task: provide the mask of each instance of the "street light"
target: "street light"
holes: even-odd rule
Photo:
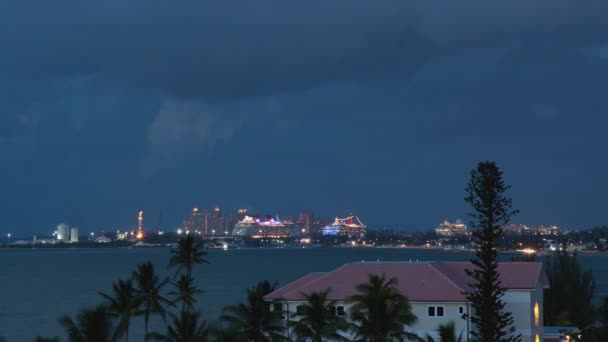
[[[10,244],[11,233],[9,233],[7,234],[8,240],[8,244]]]
[[[92,232],[90,233],[91,239],[92,240],[94,240],[94,232]]]

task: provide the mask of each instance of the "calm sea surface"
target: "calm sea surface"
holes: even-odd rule
[[[170,253],[168,249],[141,249],[35,250],[14,250],[0,249],[0,336],[4,336],[10,341],[32,341],[36,335],[65,337],[56,320],[63,314],[74,315],[81,308],[97,304],[101,300],[96,291],[110,292],[112,283],[118,278],[129,276],[137,264],[149,260],[165,275],[170,275],[167,265]],[[309,272],[329,271],[345,263],[365,261],[461,261],[470,259],[471,254],[435,250],[363,248],[337,248],[333,249],[267,249],[211,250],[208,256],[210,264],[196,267],[194,274],[205,292],[199,299],[199,307],[210,322],[217,318],[223,306],[236,303],[243,300],[244,289],[263,279],[278,281],[281,286]],[[596,282],[596,299],[608,295],[608,257],[581,255],[581,261],[593,271]],[[141,319],[137,318],[131,331],[131,340],[136,341],[142,340]],[[152,330],[159,330],[161,325],[153,324]]]

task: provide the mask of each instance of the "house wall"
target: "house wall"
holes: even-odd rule
[[[428,303],[412,302],[412,311],[418,318],[417,322],[408,329],[412,332],[416,333],[419,337],[426,338],[427,334],[431,335],[437,342],[439,339],[437,332],[439,325],[444,325],[450,322],[454,322],[455,326],[456,336],[462,334],[463,339],[466,341],[467,331],[467,322],[466,315],[464,319],[462,315],[467,313],[467,307],[466,303]],[[444,307],[444,317],[435,316],[433,317],[428,315],[428,310],[429,306],[435,307],[440,306]],[[461,306],[463,309],[463,314],[458,313]]]
[[[505,303],[505,310],[512,313],[512,316],[514,320],[514,325],[516,328],[516,334],[521,334],[522,342],[534,342],[533,337],[532,324],[533,320],[532,303],[531,295],[532,291],[526,290],[508,290],[502,299]]]
[[[412,302],[412,311],[418,318],[417,322],[407,329],[409,331],[418,335],[419,337],[426,338],[427,334],[431,335],[437,341],[439,337],[436,331],[440,324],[445,324],[450,322],[454,322],[457,335],[462,334],[464,340],[466,340],[467,320],[463,318],[463,314],[458,313],[461,306],[465,315],[467,311],[467,306],[464,302],[460,303],[430,303]],[[283,316],[292,320],[297,319],[297,306],[306,304],[303,302],[289,302],[283,304],[283,309],[287,314]],[[442,306],[444,309],[444,316],[440,317],[439,316],[429,317],[428,310],[428,306]],[[350,311],[352,304],[348,302],[337,302],[335,306],[344,306],[346,313],[345,319],[350,320]],[[355,336],[349,332],[342,334],[349,339]]]
[[[543,291],[542,284],[539,282],[536,289],[532,291],[528,290],[507,290],[502,300],[506,303],[505,310],[512,312],[517,334],[521,334],[522,342],[536,342],[536,336],[538,333],[539,341],[543,341]],[[417,322],[408,328],[408,331],[415,333],[420,337],[425,338],[427,334],[431,335],[435,340],[438,340],[437,330],[440,324],[445,324],[450,322],[454,322],[457,336],[462,333],[463,340],[467,342],[467,329],[473,330],[474,328],[463,315],[459,313],[459,308],[463,307],[465,315],[471,308],[465,302],[453,303],[411,302],[413,312],[418,318]],[[305,302],[289,302],[283,304],[283,310],[288,310],[290,315],[284,315],[286,319],[296,319],[297,306],[305,304]],[[444,317],[433,316],[429,318],[428,311],[429,306],[444,306]],[[351,303],[347,302],[337,302],[336,306],[344,306],[346,314],[345,318],[349,320],[350,314]],[[534,307],[537,302],[539,306],[539,311],[538,324],[536,324],[534,312]],[[354,337],[351,333],[347,333],[343,336],[350,338]]]
[[[536,342],[538,337],[538,341],[543,341],[543,290],[542,283],[538,282],[536,287],[533,291],[527,290],[508,290],[503,298],[506,310],[512,312],[514,320],[514,324],[517,329],[517,333],[522,334],[522,342]],[[535,313],[535,307],[538,303],[538,317]]]

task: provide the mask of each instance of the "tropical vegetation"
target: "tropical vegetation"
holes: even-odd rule
[[[522,340],[520,336],[515,334],[514,321],[511,313],[505,310],[505,303],[502,299],[505,293],[505,289],[501,285],[498,272],[498,240],[504,237],[503,227],[517,211],[512,209],[512,200],[504,195],[509,188],[503,181],[503,173],[494,162],[480,162],[471,173],[471,178],[466,189],[466,200],[471,206],[473,211],[470,215],[472,221],[470,226],[474,228],[473,239],[476,245],[476,257],[471,260],[475,268],[471,270],[467,270],[467,274],[472,278],[471,291],[466,292],[466,297],[474,310],[470,320],[476,328],[472,330],[472,335],[481,342],[514,342]]]
[[[351,329],[355,335],[357,341],[381,342],[392,341],[419,341],[418,336],[405,329],[415,323],[418,318],[413,314],[408,298],[399,293],[397,289],[398,282],[397,278],[386,279],[385,275],[369,275],[368,282],[357,286],[358,293],[350,298],[353,303],[351,311],[351,319],[354,323]]]
[[[283,335],[284,327],[282,317],[282,311],[273,309],[275,302],[267,302],[264,297],[275,290],[277,283],[272,284],[267,281],[261,281],[253,287],[246,290],[247,294],[245,302],[237,305],[226,307],[220,319],[227,325],[229,330],[240,336],[244,337],[249,341],[255,342],[276,341],[286,339]]]
[[[306,303],[300,306],[300,309],[293,316],[294,319],[289,321],[290,333],[294,335],[296,341],[302,341],[321,342],[325,340],[343,340],[343,335],[339,332],[348,330],[349,325],[345,319],[336,312],[336,302],[329,299],[330,288],[326,290],[309,294],[305,294]]]

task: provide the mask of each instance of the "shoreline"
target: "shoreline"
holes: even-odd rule
[[[355,249],[359,248],[364,249],[387,249],[420,250],[439,251],[457,253],[474,253],[475,249],[459,248],[431,247],[421,246],[362,246],[358,247],[348,246],[289,246],[285,247],[241,247],[228,249],[228,251],[237,250],[263,250],[274,249],[278,250],[311,249]],[[137,246],[118,246],[112,247],[108,246],[90,247],[92,246],[72,247],[28,247],[24,246],[14,247],[0,246],[0,250],[55,250],[59,251],[74,250],[74,251],[81,250],[148,250],[171,249],[174,246],[147,246],[143,247]],[[608,252],[578,249],[568,252],[575,252],[580,255],[599,256],[608,256]],[[501,250],[498,254],[505,255],[525,255],[527,254],[516,250]],[[554,252],[540,251],[532,254],[541,257],[550,255]],[[211,251],[215,250],[226,251],[220,248],[209,248],[204,251]]]

